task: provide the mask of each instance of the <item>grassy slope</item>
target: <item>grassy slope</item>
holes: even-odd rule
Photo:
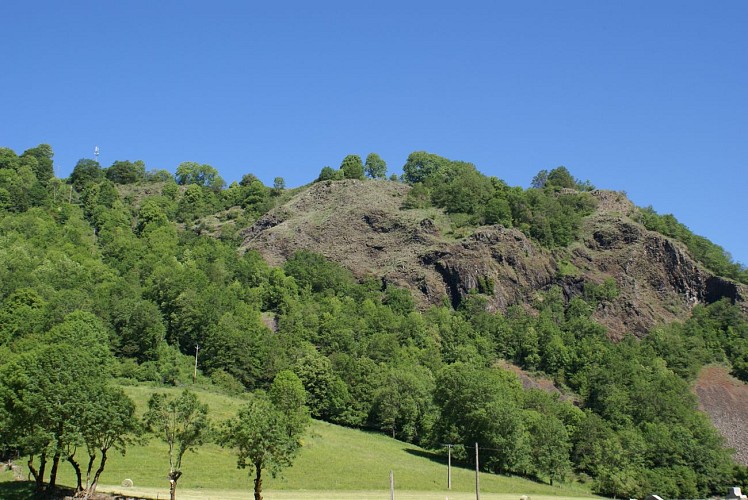
[[[475,475],[470,469],[453,467],[453,492],[446,490],[447,469],[445,461],[417,447],[377,434],[348,429],[315,420],[304,438],[304,445],[293,466],[276,478],[266,477],[264,483],[268,499],[313,498],[388,498],[389,472],[393,470],[399,498],[474,498]],[[252,486],[247,470],[237,469],[234,454],[210,443],[184,456],[183,475],[179,482],[179,498],[246,498]],[[101,479],[102,490],[113,490],[126,478],[131,479],[136,487],[128,493],[163,498],[168,491],[168,484],[165,478],[168,468],[167,445],[152,438],[146,446],[131,446],[124,457],[116,453],[111,455]],[[589,491],[581,486],[552,487],[522,479],[488,474],[480,474],[481,493],[507,494],[507,498],[517,498],[521,495],[579,497],[590,496]],[[211,418],[215,423],[233,415],[243,402],[239,399],[197,390],[198,396],[210,406]],[[123,387],[142,411],[149,396],[155,389],[141,386],[133,387]],[[61,469],[61,482],[68,485],[74,482],[71,467],[63,465]],[[504,495],[489,495],[484,498],[504,498]],[[175,389],[157,389],[166,392],[179,392]]]

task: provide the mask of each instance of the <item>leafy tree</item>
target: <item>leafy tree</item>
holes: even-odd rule
[[[374,179],[385,179],[387,170],[386,163],[378,154],[374,153],[370,153],[367,157],[364,169],[367,176]]]
[[[546,186],[561,188],[575,189],[577,187],[577,183],[566,167],[561,166],[549,171],[546,182]]]
[[[409,155],[403,168],[403,179],[406,183],[411,184],[422,183],[439,173],[451,162],[447,159],[431,153],[421,151],[419,152],[414,152]]]
[[[85,484],[86,498],[95,494],[99,479],[105,468],[109,450],[114,449],[124,454],[127,446],[133,439],[139,429],[138,423],[135,417],[135,406],[131,399],[119,388],[102,387],[90,395],[95,404],[89,406],[81,417],[81,432],[89,458],[86,470],[86,480]],[[72,457],[68,460],[74,465],[78,479],[79,490],[81,490],[81,471]],[[95,471],[93,469],[98,455],[99,463]]]
[[[145,180],[148,182],[174,182],[174,177],[168,170],[162,169],[155,169],[148,171],[145,175]]]
[[[434,401],[438,409],[438,416],[434,428],[434,438],[436,442],[457,444],[456,451],[458,457],[467,458],[464,451],[477,442],[486,448],[493,448],[485,451],[481,461],[499,472],[523,472],[527,454],[526,433],[519,410],[518,397],[521,390],[518,379],[510,373],[495,369],[485,369],[461,363],[455,363],[443,369],[437,376]]]
[[[309,350],[305,355],[297,360],[294,366],[294,371],[302,381],[307,394],[307,404],[311,412],[312,416],[337,422],[349,403],[350,397],[345,383],[334,373],[330,360],[315,350]]]
[[[91,329],[92,325],[85,326],[88,317],[80,317],[69,322],[62,328],[53,333],[50,339],[55,344],[44,344],[22,354],[0,367],[0,399],[3,409],[0,413],[6,415],[4,425],[11,424],[6,429],[14,429],[12,434],[0,433],[4,446],[25,453],[29,458],[27,464],[36,484],[37,491],[44,491],[46,467],[51,464],[46,491],[52,491],[55,487],[60,460],[71,460],[80,441],[85,419],[101,409],[101,402],[94,396],[101,391],[106,380],[105,358],[101,351],[102,346],[95,340],[99,333]],[[84,327],[80,333],[76,327]],[[37,456],[39,461],[35,466]]]
[[[484,211],[485,224],[500,224],[506,227],[512,227],[512,221],[511,208],[507,199],[496,196],[490,199],[485,206]]]
[[[285,188],[285,181],[283,177],[275,177],[273,185],[273,189],[276,194],[278,194],[284,190]]]
[[[531,463],[537,475],[547,476],[551,486],[557,478],[562,480],[571,471],[571,464],[569,458],[571,444],[565,426],[555,417],[551,415],[542,415],[536,412],[531,412],[528,416],[529,422],[528,429],[530,438],[531,458]]]
[[[161,439],[166,442],[169,448],[169,468],[168,477],[170,485],[170,500],[175,500],[176,494],[177,482],[182,475],[181,467],[184,454],[202,444],[206,436],[209,426],[207,415],[208,410],[207,405],[201,404],[194,393],[185,389],[178,397],[170,397],[162,393],[154,393],[148,401],[148,409],[144,415],[144,421],[149,428],[160,435]]]
[[[139,160],[134,162],[126,161],[116,161],[104,172],[107,179],[117,184],[131,184],[145,179],[146,175],[144,162]]]
[[[195,184],[199,186],[209,187],[217,191],[223,188],[224,184],[224,180],[220,176],[215,168],[206,164],[201,164],[194,162],[183,162],[177,167],[176,174],[176,180],[178,184],[183,185]]]
[[[548,180],[548,176],[549,174],[548,170],[543,169],[534,176],[531,182],[531,188],[538,189],[542,189],[546,184]]]
[[[168,217],[161,203],[157,200],[153,198],[147,198],[139,207],[136,220],[136,232],[139,234],[143,234],[147,227],[154,228],[168,224]]]
[[[76,164],[70,176],[69,180],[76,190],[80,192],[88,185],[99,182],[103,177],[103,172],[100,165],[97,161],[89,159],[81,159]]]
[[[252,309],[244,304],[240,304],[235,310],[224,313],[216,324],[209,327],[207,337],[204,342],[205,368],[210,372],[221,369],[242,383],[244,387],[254,388],[270,380],[273,363],[271,358],[272,348],[275,340],[266,326],[262,323],[259,312]]]
[[[165,329],[160,312],[154,303],[134,297],[129,297],[116,301],[112,306],[112,322],[118,337],[118,349],[120,354],[129,357],[133,357],[142,362],[156,359],[158,346],[165,340]]]
[[[266,468],[274,477],[280,470],[291,465],[297,451],[301,445],[300,439],[308,423],[308,416],[304,403],[303,388],[299,379],[289,372],[281,372],[271,387],[269,397],[262,395],[255,395],[249,403],[239,411],[238,416],[226,423],[222,431],[222,444],[235,448],[237,455],[237,466],[241,468],[249,468],[254,475],[254,500],[262,500],[262,471]]]
[[[339,180],[343,178],[343,174],[342,171],[337,171],[331,167],[325,165],[321,170],[316,182],[334,180]]]
[[[35,175],[39,182],[45,185],[54,177],[53,164],[53,158],[54,154],[51,147],[47,144],[41,144],[36,147],[26,150],[21,157],[22,163],[25,158],[33,158],[35,161],[30,164]]]
[[[260,180],[254,180],[247,185],[244,198],[241,204],[243,208],[244,208],[258,217],[270,209],[272,205],[272,201],[270,199],[271,190],[264,185]]]
[[[20,162],[19,158],[16,153],[12,149],[4,147],[0,147],[0,169],[16,170],[20,167]]]
[[[373,410],[373,416],[379,428],[388,432],[394,438],[398,438],[412,442],[416,442],[425,437],[430,429],[433,419],[432,399],[431,395],[434,388],[433,375],[426,369],[419,366],[409,366],[403,369],[392,369],[387,375],[382,386],[376,393]]]
[[[343,160],[341,164],[340,169],[345,179],[364,179],[364,166],[359,155],[348,155]]]

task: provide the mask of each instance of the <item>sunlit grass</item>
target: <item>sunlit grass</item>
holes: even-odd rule
[[[471,469],[452,466],[452,491],[447,490],[447,469],[445,460],[422,449],[378,434],[349,429],[314,420],[303,440],[303,446],[293,465],[276,478],[264,473],[263,481],[267,499],[285,500],[295,498],[315,499],[376,498],[389,499],[389,472],[393,471],[397,498],[412,499],[474,499],[475,475]],[[178,499],[212,498],[247,498],[253,484],[247,470],[237,469],[233,452],[213,444],[207,444],[184,456],[183,475],[178,484]],[[168,457],[166,444],[154,437],[143,445],[131,446],[124,457],[112,452],[100,482],[102,490],[119,489],[122,493],[163,498],[168,494]],[[519,478],[487,474],[480,474],[481,498],[490,499],[518,498],[522,495],[530,495],[535,500],[544,497],[580,497],[591,496],[588,488],[578,484],[551,486]],[[201,401],[209,405],[211,419],[216,422],[232,417],[243,404],[241,399],[196,389],[197,394]],[[156,390],[177,393],[182,389],[166,389],[143,386],[128,386],[123,389],[133,398],[141,415],[150,395]],[[59,483],[74,484],[74,471],[66,464],[61,465]],[[124,489],[119,487],[125,479],[130,479],[135,487]]]

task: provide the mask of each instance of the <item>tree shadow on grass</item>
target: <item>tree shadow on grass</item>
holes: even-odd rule
[[[447,456],[442,454],[437,453],[430,451],[411,448],[402,448],[406,453],[422,458],[424,458],[441,465],[447,466],[448,460]],[[462,468],[470,468],[469,464],[460,463],[456,461],[454,457],[452,459],[452,466]]]
[[[437,463],[446,467],[448,462],[447,456],[442,454],[436,453],[431,451],[421,450],[413,448],[402,448],[407,453],[418,457],[427,459],[435,463]],[[536,483],[540,485],[548,485],[548,483],[536,477],[532,476],[508,475],[482,470],[481,473],[485,473],[507,477],[514,477]],[[453,457],[452,460],[452,467],[467,470],[474,470],[474,465],[466,462],[458,461]]]
[[[9,481],[7,482],[0,482],[0,498],[7,500],[25,500],[39,498],[35,494],[35,483],[31,481]]]
[[[36,492],[36,485],[34,481],[2,481],[0,484],[0,499],[5,500],[59,500],[73,495],[74,491],[70,488],[60,487],[51,492],[44,492],[40,493]],[[103,498],[105,495],[101,495]]]

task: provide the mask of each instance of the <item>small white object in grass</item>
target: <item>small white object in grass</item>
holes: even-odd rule
[[[133,481],[130,479],[125,479],[122,483],[122,487],[129,488],[133,487]]]

